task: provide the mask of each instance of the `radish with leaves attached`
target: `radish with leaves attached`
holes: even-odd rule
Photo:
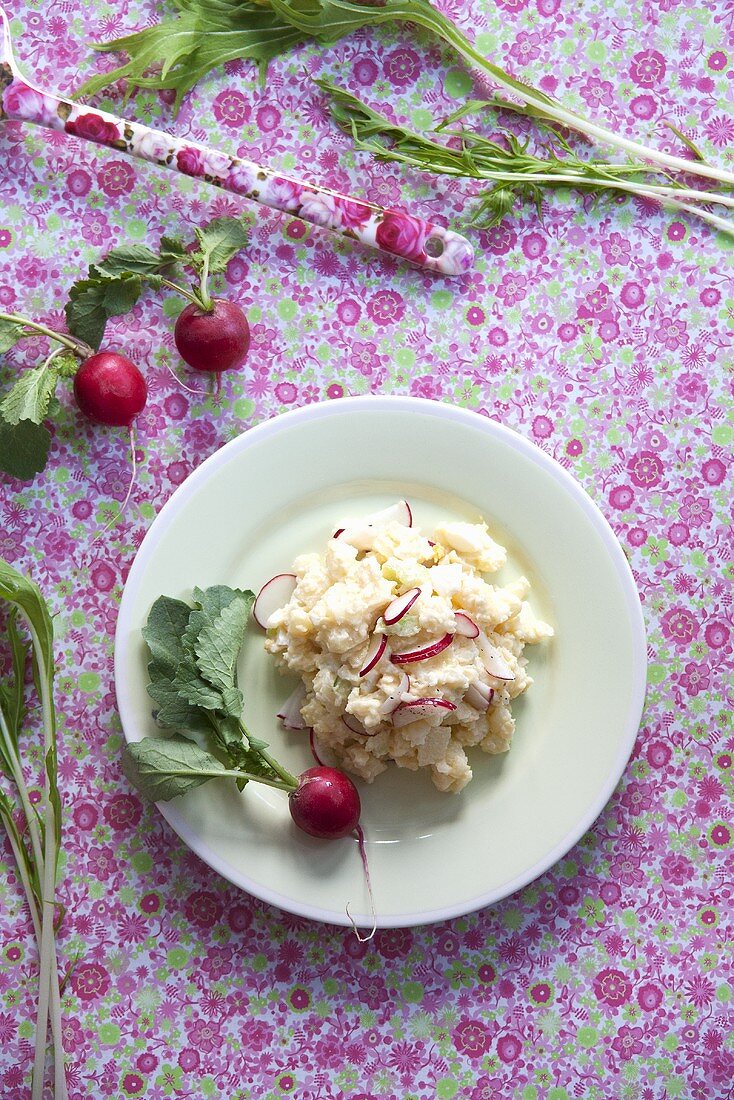
[[[320,839],[339,839],[352,835],[357,839],[371,897],[362,830],[359,825],[361,806],[358,791],[349,777],[337,769],[321,765],[294,776],[273,758],[265,741],[253,735],[243,722],[244,697],[237,680],[237,664],[256,597],[251,591],[215,586],[203,590],[193,589],[193,604],[161,595],[153,605],[142,633],[150,654],[148,693],[157,705],[156,724],[176,733],[163,737],[148,737],[127,746],[123,759],[124,772],[145,796],[154,801],[165,801],[186,793],[213,778],[233,778],[241,791],[252,781],[281,790],[287,795],[290,817],[301,831]]]

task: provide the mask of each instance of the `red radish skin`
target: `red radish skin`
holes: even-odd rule
[[[455,704],[438,697],[423,697],[401,703],[392,714],[392,722],[395,727],[399,727],[440,712],[449,713],[456,710]]]
[[[387,647],[387,637],[383,634],[379,634],[374,636],[366,655],[364,664],[359,673],[360,678],[367,675],[379,662],[382,658]]]
[[[455,616],[456,624],[456,633],[469,638],[477,638],[480,633],[480,629],[476,623],[464,612],[456,612]]]
[[[418,650],[402,652],[403,653],[393,653],[390,658],[391,662],[399,665],[427,660],[440,653],[451,644],[455,635],[447,633],[439,640]]]
[[[240,367],[244,362],[249,351],[250,339],[249,325],[244,313],[234,302],[214,298],[212,310],[206,311],[193,302],[186,306],[177,319],[174,331],[175,344],[184,361],[195,370],[217,374]]]
[[[422,591],[418,586],[409,590],[400,596],[391,601],[383,613],[383,617],[385,624],[389,626],[395,624],[402,619],[404,615],[408,613],[420,596]]]
[[[361,809],[359,794],[351,780],[342,772],[333,768],[318,766],[307,770],[299,776],[298,788],[289,796],[289,807],[291,816],[297,827],[312,836],[323,839],[335,839],[348,836],[358,825]]]
[[[147,398],[147,386],[142,374],[132,361],[120,353],[109,351],[100,351],[91,356],[82,363],[74,378],[73,388],[76,402],[81,411],[92,421],[108,426],[129,427],[145,406]]]
[[[290,599],[296,587],[297,582],[296,573],[281,573],[272,577],[261,587],[253,606],[253,617],[259,626],[266,630],[268,620],[273,613],[286,605]]]

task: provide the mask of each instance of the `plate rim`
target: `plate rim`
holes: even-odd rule
[[[560,483],[586,515],[600,537],[620,583],[632,641],[633,671],[630,702],[625,730],[607,780],[589,810],[547,854],[513,878],[473,898],[429,911],[409,912],[376,919],[376,928],[400,928],[432,924],[465,915],[499,902],[534,881],[567,854],[595,822],[610,799],[625,770],[635,744],[643,716],[647,684],[647,644],[645,624],[639,594],[629,562],[606,516],[580,483],[557,460],[519,432],[481,413],[435,400],[404,395],[381,395],[369,394],[303,406],[276,415],[245,430],[208,456],[173,492],[152,521],[136,553],[123,586],[114,639],[114,677],[117,705],[125,743],[130,743],[123,716],[128,708],[129,694],[123,670],[124,637],[132,630],[131,609],[138,579],[162,535],[184,505],[191,493],[231,456],[281,432],[289,423],[343,415],[353,410],[377,410],[381,406],[406,412],[419,411],[460,423],[471,429],[497,436]],[[349,927],[350,917],[296,900],[245,876],[235,883],[229,865],[196,834],[183,815],[169,803],[155,802],[156,809],[191,850],[224,879],[262,901],[313,921]],[[372,924],[372,918],[355,914],[357,924]]]

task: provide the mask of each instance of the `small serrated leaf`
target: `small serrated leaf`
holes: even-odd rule
[[[37,425],[42,423],[47,415],[51,398],[54,396],[59,376],[54,364],[50,364],[24,371],[14,386],[0,404],[0,415],[8,424],[16,425],[23,420],[28,420]]]
[[[248,242],[249,236],[247,227],[237,218],[223,217],[210,222],[208,226],[195,230],[201,253],[200,260],[195,253],[187,255],[187,262],[198,270],[203,262],[204,258],[208,256],[208,267],[210,274],[224,270],[229,262]]]
[[[0,354],[3,354],[11,349],[27,333],[23,324],[6,318],[0,318]]]
[[[97,269],[92,268],[88,279],[80,280],[72,286],[65,309],[68,325],[70,332],[93,347],[98,348],[103,338],[107,320],[111,317],[129,312],[139,297],[142,289],[142,281],[140,275],[128,273],[115,277],[102,276]]]
[[[142,741],[128,745],[123,756],[123,769],[126,776],[145,797],[152,801],[166,801],[186,793],[212,778],[226,774],[227,770],[218,759],[184,737],[146,738]]]

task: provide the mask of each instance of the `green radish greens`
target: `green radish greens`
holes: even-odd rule
[[[32,1100],[41,1100],[43,1092],[47,1034],[50,1017],[54,1057],[54,1094],[57,1100],[67,1100],[61,1027],[61,1002],[55,936],[64,909],[56,899],[58,864],[61,845],[61,803],[57,780],[57,732],[53,693],[54,668],[52,619],[38,586],[0,559],[0,600],[7,613],[4,635],[11,656],[9,677],[0,684],[0,767],[7,783],[0,788],[0,813],[17,866],[17,872],[31,916],[39,953],[39,988],[35,1050],[32,1081]],[[21,753],[21,735],[26,732],[25,669],[30,655],[42,717],[44,780],[40,803],[33,807],[24,774]]]
[[[126,775],[148,799],[166,802],[213,778],[233,777],[241,791],[251,779],[291,793],[297,789],[299,780],[279,765],[267,752],[267,743],[249,733],[242,720],[244,698],[237,681],[237,664],[255,597],[251,591],[218,586],[193,590],[193,605],[163,595],[154,603],[142,634],[150,652],[148,692],[157,705],[157,725],[179,732],[171,737],[148,738],[127,747],[122,761]]]
[[[731,197],[675,183],[675,175],[695,176],[732,191],[734,172],[707,163],[690,140],[674,127],[669,127],[696,160],[648,147],[586,118],[540,90],[517,79],[477,51],[460,28],[425,0],[172,0],[178,12],[150,28],[95,47],[103,52],[125,52],[129,60],[111,71],[91,77],[79,91],[91,95],[121,79],[127,80],[127,95],[136,87],[174,91],[176,112],[184,96],[208,71],[236,58],[253,60],[264,70],[271,59],[310,38],[327,47],[356,30],[385,23],[407,23],[426,29],[452,48],[469,65],[479,70],[513,98],[468,104],[455,118],[477,108],[502,107],[534,119],[545,134],[557,125],[578,132],[598,144],[615,147],[632,158],[629,163],[613,164],[598,159],[585,162],[574,155],[555,130],[547,159],[528,157],[526,146],[513,139],[505,148],[464,130],[458,166],[443,147],[393,126],[383,119],[383,133],[396,143],[395,158],[429,171],[492,180],[494,187],[483,196],[482,217],[490,222],[513,209],[515,197],[536,201],[543,188],[563,187],[604,192],[612,189],[659,201],[682,212],[697,215],[724,232],[732,232],[730,222],[697,205],[711,203],[734,205]],[[322,86],[334,96],[337,115],[364,147],[384,158],[387,154],[369,141],[382,131],[371,129],[376,121],[368,107],[325,82]]]

